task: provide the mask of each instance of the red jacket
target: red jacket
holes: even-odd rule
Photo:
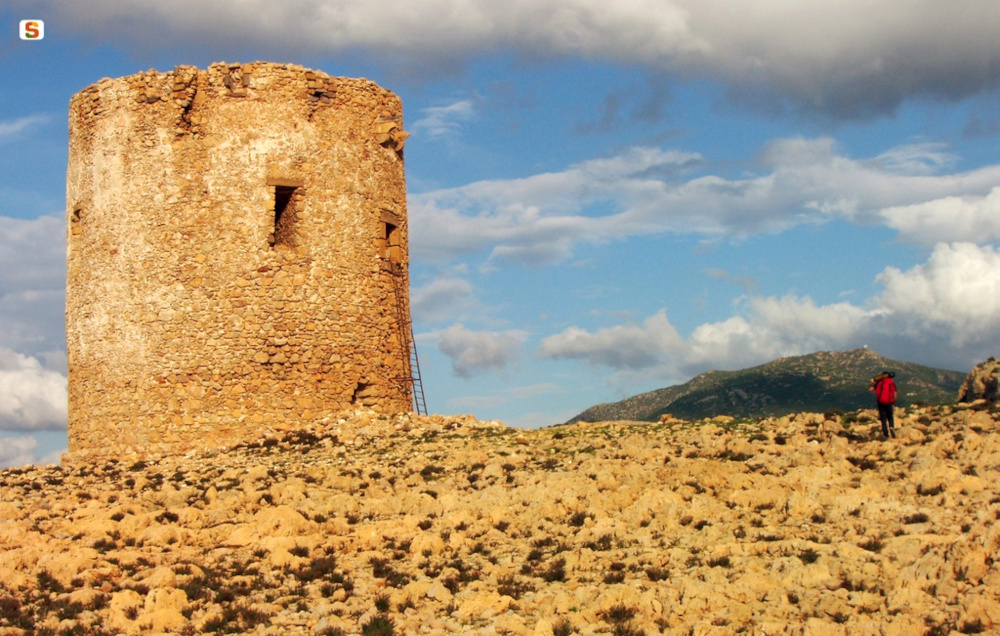
[[[893,379],[887,377],[878,381],[875,386],[875,393],[877,401],[882,404],[894,404],[897,397],[897,391]]]

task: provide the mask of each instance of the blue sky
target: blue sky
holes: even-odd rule
[[[67,107],[70,95],[103,78],[180,65],[263,60],[296,63],[335,75],[366,77],[401,95],[409,138],[406,148],[413,314],[428,405],[436,413],[470,413],[524,428],[556,424],[592,405],[688,380],[704,370],[743,368],[781,356],[868,346],[888,357],[963,371],[1000,350],[1000,3],[972,0],[957,5],[928,0],[836,3],[710,0],[541,0],[501,3],[484,0],[377,3],[348,0],[91,1],[13,0],[0,9],[0,452],[0,466],[54,460],[65,446],[64,231]],[[23,42],[17,35],[21,19],[43,19],[45,39]]]

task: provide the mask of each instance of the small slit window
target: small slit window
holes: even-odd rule
[[[81,224],[84,210],[80,207],[76,207],[72,212],[70,218],[70,231],[71,235],[78,235],[82,233],[82,228]]]
[[[401,258],[400,232],[397,225],[387,222],[382,222],[382,232],[378,242],[379,246],[379,254],[382,259],[394,263],[400,262]]]
[[[274,223],[272,243],[275,247],[279,245],[293,246],[297,213],[297,204],[300,197],[297,186],[277,185],[274,188]]]

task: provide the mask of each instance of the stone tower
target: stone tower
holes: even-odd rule
[[[181,452],[189,448],[231,445],[272,431],[299,427],[359,405],[387,413],[410,410],[408,259],[401,102],[397,96],[364,79],[337,78],[296,66],[256,62],[252,64],[215,64],[204,70],[182,65],[167,73],[152,71],[114,80],[104,79],[75,95],[70,102],[67,214],[68,229],[67,336],[69,363],[69,460],[132,452]]]

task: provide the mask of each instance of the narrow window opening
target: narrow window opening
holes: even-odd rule
[[[383,222],[383,231],[379,241],[380,249],[380,257],[393,263],[399,263],[401,259],[401,248],[399,234],[400,236],[399,228],[394,224],[387,222]]]
[[[70,229],[71,235],[78,235],[82,233],[81,223],[83,214],[83,208],[77,207],[72,212],[70,218]]]
[[[294,230],[296,218],[296,203],[299,198],[296,193],[297,188],[292,186],[275,186],[274,195],[274,228],[272,245],[276,246],[280,245],[293,246]]]

